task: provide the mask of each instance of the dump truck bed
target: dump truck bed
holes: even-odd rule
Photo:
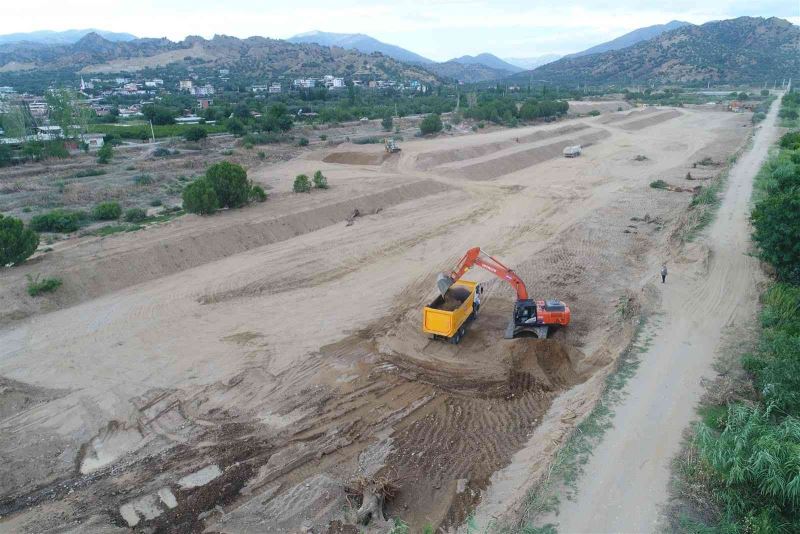
[[[452,338],[469,318],[473,311],[475,292],[477,282],[458,280],[448,291],[445,298],[439,296],[428,306],[423,309],[423,332],[446,338]]]

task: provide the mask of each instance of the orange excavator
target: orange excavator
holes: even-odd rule
[[[571,313],[569,308],[564,302],[557,300],[538,300],[530,299],[525,284],[515,272],[504,265],[498,260],[482,251],[479,247],[468,249],[466,254],[462,257],[457,266],[450,274],[440,273],[437,279],[438,291],[444,296],[453,284],[459,280],[469,269],[476,265],[492,273],[499,278],[508,281],[516,291],[517,298],[515,302],[513,316],[505,332],[505,338],[510,339],[519,335],[523,332],[530,332],[541,338],[547,338],[550,327],[559,326],[566,326],[570,323]]]

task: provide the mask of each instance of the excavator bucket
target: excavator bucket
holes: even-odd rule
[[[454,283],[453,279],[449,276],[443,273],[439,273],[437,277],[437,287],[443,298],[448,290]]]

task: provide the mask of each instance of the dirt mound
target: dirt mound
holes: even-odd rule
[[[333,163],[355,165],[380,165],[390,156],[383,149],[380,153],[350,151],[346,152],[334,152],[324,157],[322,161],[328,163]]]
[[[652,126],[679,116],[682,114],[676,110],[666,112],[654,115],[633,121],[624,123],[620,125],[623,129],[630,131],[636,131],[647,127]]]
[[[117,290],[185,270],[252,249],[285,240],[345,221],[357,209],[364,213],[373,213],[378,210],[445,191],[449,188],[442,183],[431,180],[421,180],[374,193],[277,217],[253,218],[240,217],[236,222],[221,221],[213,226],[199,225],[172,232],[159,239],[158,232],[162,229],[153,229],[149,239],[136,246],[111,252],[100,243],[85,243],[63,253],[80,256],[80,261],[59,258],[59,253],[53,252],[47,267],[51,270],[42,270],[43,276],[57,274],[65,282],[58,296],[57,307],[66,307]],[[99,253],[90,252],[94,246],[99,246]],[[18,300],[12,295],[8,300],[13,302]]]
[[[419,169],[426,170],[441,165],[481,157],[522,144],[532,143],[586,129],[588,125],[581,123],[576,123],[552,130],[543,130],[519,137],[519,143],[513,139],[455,149],[444,150],[422,153],[417,157],[416,164]]]
[[[562,157],[563,147],[579,144],[586,147],[612,135],[604,130],[594,132],[580,137],[561,140],[550,144],[529,149],[512,152],[495,158],[464,166],[446,169],[445,174],[456,177],[461,177],[472,180],[488,180],[516,172],[551,159]]]
[[[633,118],[654,113],[657,111],[655,108],[646,108],[644,109],[638,110],[625,114],[617,114],[604,117],[598,121],[603,124],[608,124],[623,121],[629,120]]]

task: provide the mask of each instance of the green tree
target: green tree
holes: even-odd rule
[[[386,114],[382,119],[381,123],[383,130],[388,132],[392,130],[393,126],[393,119],[391,115],[390,114]]]
[[[267,200],[268,196],[264,189],[259,185],[252,185],[249,195],[249,201],[263,202]]]
[[[439,114],[433,113],[435,114],[430,114],[425,117],[420,124],[420,130],[423,135],[426,135],[441,132],[443,125]]]
[[[213,186],[207,178],[200,178],[186,186],[182,193],[183,207],[187,212],[203,215],[212,215],[219,207],[219,202]]]
[[[236,136],[240,136],[244,134],[246,130],[243,123],[239,120],[235,118],[230,118],[226,123],[226,127],[228,131],[232,134]]]
[[[145,221],[147,217],[147,211],[142,208],[129,208],[125,213],[124,218],[126,222],[139,223]]]
[[[122,208],[118,202],[104,202],[95,206],[93,213],[94,218],[98,220],[116,220],[122,215]]]
[[[751,216],[754,228],[753,238],[760,250],[761,259],[773,265],[780,279],[800,284],[800,215],[800,187],[793,187],[785,191],[781,191],[770,194],[756,204]]]
[[[175,123],[175,116],[177,115],[177,111],[172,108],[152,104],[142,106],[142,112],[146,119],[150,121],[155,125],[166,125]]]
[[[188,141],[196,142],[201,140],[207,138],[208,134],[204,127],[198,126],[193,126],[188,128],[183,134],[184,138]]]
[[[39,237],[37,233],[30,229],[24,227],[22,220],[0,214],[0,268],[7,265],[16,265],[22,263],[36,251],[39,243]]]
[[[206,172],[206,177],[214,189],[219,203],[219,207],[237,208],[247,204],[251,187],[247,179],[247,174],[244,168],[237,164],[224,161],[209,167]]]
[[[78,115],[77,96],[73,91],[66,89],[57,89],[48,91],[45,95],[45,99],[47,103],[50,120],[60,127],[62,131],[62,135],[67,138],[73,137],[73,125],[78,124]]]
[[[3,114],[1,118],[0,123],[7,137],[17,138],[21,138],[25,136],[27,132],[25,114],[21,106],[12,105],[8,107],[6,113]]]
[[[97,157],[97,163],[102,164],[109,164],[113,157],[113,148],[111,143],[104,143],[102,147],[98,150]]]
[[[296,176],[293,186],[293,191],[296,193],[310,193],[311,189],[311,182],[307,176],[303,174],[299,174],[301,175]]]
[[[313,182],[315,187],[321,189],[326,189],[329,187],[327,179],[319,169],[313,174]]]

